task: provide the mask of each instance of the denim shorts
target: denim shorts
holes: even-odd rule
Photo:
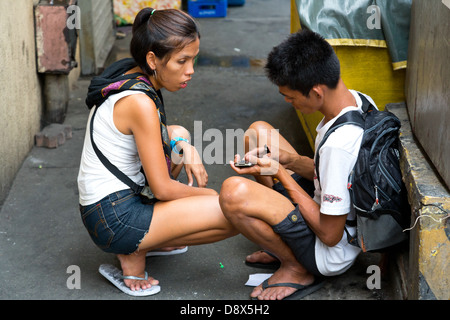
[[[98,202],[87,206],[80,206],[80,211],[83,223],[92,239],[95,244],[105,252],[119,254],[130,254],[136,251],[140,243],[147,233],[149,229],[153,214],[154,204],[143,204],[139,195],[136,195],[131,189],[127,189],[110,194]]]
[[[320,272],[318,271],[315,256],[315,246],[316,236],[306,223],[299,210],[298,205],[294,204],[296,206],[294,210],[288,214],[284,220],[278,224],[272,227],[275,233],[279,234],[283,241],[290,247],[298,261],[311,273],[316,276],[321,276]],[[314,186],[312,182],[294,173],[292,176],[297,183],[312,197],[314,196]],[[281,183],[277,183],[273,187],[274,190],[289,198],[288,194]]]

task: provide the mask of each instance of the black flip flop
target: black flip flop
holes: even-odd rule
[[[324,284],[324,283],[323,279],[320,279],[316,278],[314,282],[312,284],[308,285],[302,285],[294,283],[280,283],[269,285],[268,283],[268,279],[263,282],[262,285],[263,290],[274,287],[291,287],[297,289],[297,291],[286,297],[282,300],[297,300],[301,299],[310,294],[320,289]]]

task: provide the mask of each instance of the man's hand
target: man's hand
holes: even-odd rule
[[[247,153],[244,158],[246,162],[249,162],[255,165],[248,167],[236,167],[235,163],[242,161],[240,155],[236,155],[234,161],[231,161],[230,164],[232,168],[236,173],[241,174],[246,174],[256,176],[272,176],[276,177],[280,168],[280,164],[275,160],[267,156],[260,158],[249,153]]]

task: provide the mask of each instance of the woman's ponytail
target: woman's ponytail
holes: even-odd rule
[[[135,34],[136,30],[137,30],[143,25],[147,24],[154,10],[153,8],[147,7],[149,8],[145,8],[140,11],[135,18],[132,29],[133,36]]]

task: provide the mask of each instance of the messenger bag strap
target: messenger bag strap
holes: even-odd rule
[[[137,184],[110,162],[98,148],[94,141],[93,136],[93,130],[94,118],[98,109],[98,106],[94,106],[95,109],[92,116],[90,123],[90,137],[93,148],[97,156],[106,168],[120,180],[131,188],[135,194],[140,194],[144,187]]]

